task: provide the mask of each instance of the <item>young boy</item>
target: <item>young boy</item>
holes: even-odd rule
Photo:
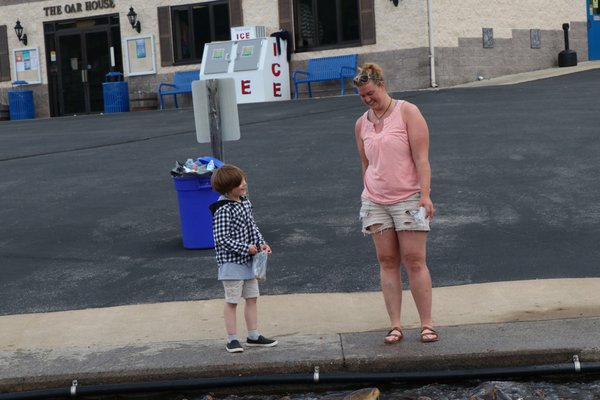
[[[279,343],[275,340],[266,338],[260,334],[257,328],[257,298],[259,294],[259,288],[252,269],[252,256],[260,251],[266,250],[270,254],[272,249],[265,241],[252,216],[252,205],[246,196],[247,192],[247,185],[244,172],[236,166],[227,164],[213,171],[211,183],[214,190],[221,195],[216,203],[209,205],[213,215],[213,232],[218,269],[218,279],[222,281],[225,291],[225,298],[224,317],[226,330],[228,335],[226,349],[229,353],[243,352],[244,350],[237,337],[236,318],[237,305],[242,297],[246,300],[244,314],[248,332],[246,344],[250,346],[271,347]]]

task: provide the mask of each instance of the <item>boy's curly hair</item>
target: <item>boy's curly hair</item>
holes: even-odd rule
[[[235,188],[239,186],[246,177],[246,176],[242,169],[232,164],[225,164],[213,172],[211,179],[211,184],[214,190],[221,195],[225,195]]]

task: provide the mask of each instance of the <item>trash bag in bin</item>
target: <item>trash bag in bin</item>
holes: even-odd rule
[[[201,157],[194,160],[189,158],[184,164],[177,162],[175,167],[171,172],[178,195],[178,200],[183,243],[183,247],[187,249],[205,249],[214,248],[214,241],[212,231],[212,215],[208,207],[219,199],[219,194],[213,191],[210,181],[213,170],[223,165],[220,160],[210,157]]]
[[[189,159],[184,163],[177,161],[175,167],[171,171],[171,176],[194,176],[198,177],[201,176],[212,175],[213,170],[222,166],[224,162],[212,157],[205,156],[194,159]]]

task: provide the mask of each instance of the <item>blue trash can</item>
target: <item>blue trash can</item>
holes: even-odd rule
[[[209,209],[209,205],[217,201],[220,195],[213,191],[210,181],[212,175],[205,175],[203,176],[173,176],[174,185],[177,191],[183,242],[183,247],[187,249],[207,249],[214,248],[214,242],[212,228],[212,214]],[[219,160],[211,157],[201,157],[197,159],[206,165],[212,160],[217,168],[224,164]]]
[[[129,112],[129,104],[128,83],[123,81],[123,74],[116,72],[111,72],[106,75],[106,82],[103,83],[104,113]]]
[[[178,193],[178,199],[183,242],[183,247],[187,249],[205,249],[214,248],[214,242],[212,230],[212,215],[208,206],[218,200],[219,194],[213,191],[210,182],[210,176],[204,177],[178,177],[174,176],[173,178],[176,189]]]
[[[10,119],[13,120],[34,119],[35,117],[33,95],[33,91],[25,89],[14,89],[8,91],[9,111]],[[24,81],[16,81],[12,83],[15,86],[28,84]]]

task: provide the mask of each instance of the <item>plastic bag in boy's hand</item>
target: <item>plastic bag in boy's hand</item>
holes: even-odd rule
[[[255,277],[258,280],[266,280],[267,261],[268,255],[267,251],[263,250],[253,255],[252,266]]]

